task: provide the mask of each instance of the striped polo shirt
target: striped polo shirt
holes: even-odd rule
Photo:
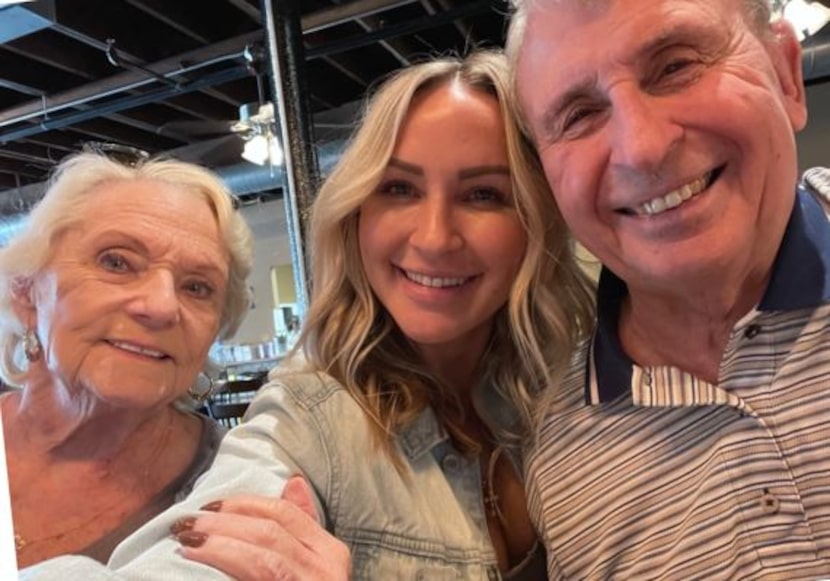
[[[762,302],[736,324],[728,341],[715,386],[675,367],[639,367],[623,353],[615,328],[626,285],[608,271],[603,271],[598,292],[598,325],[594,336],[579,352],[543,423],[538,444],[527,457],[529,508],[548,550],[550,579],[603,580],[776,579],[787,580],[830,578],[830,226],[823,210],[812,195],[800,190]]]

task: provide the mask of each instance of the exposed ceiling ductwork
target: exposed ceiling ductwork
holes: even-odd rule
[[[235,165],[213,169],[234,195],[241,197],[282,189],[285,178],[284,167],[259,166],[249,163],[240,163]],[[9,240],[24,224],[28,210],[43,196],[48,182],[35,183],[17,189],[6,196],[0,198],[0,247],[5,246]],[[337,163],[345,144],[344,140],[327,143],[317,148],[317,157],[323,176]]]

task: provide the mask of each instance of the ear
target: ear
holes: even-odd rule
[[[807,111],[806,96],[803,78],[801,47],[791,24],[782,18],[770,24],[771,34],[769,39],[765,41],[766,49],[771,59],[784,100],[784,105],[794,131],[800,131],[807,123]]]
[[[33,279],[28,277],[18,277],[13,280],[11,285],[10,292],[13,308],[19,320],[25,325],[29,324],[36,312],[36,307],[34,297]]]

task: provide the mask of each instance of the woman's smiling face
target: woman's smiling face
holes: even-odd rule
[[[496,311],[505,304],[526,250],[526,236],[514,204],[503,117],[497,99],[485,93],[468,89],[457,83],[444,83],[415,97],[401,129],[387,169],[376,191],[360,206],[359,235],[362,262],[373,291],[405,335],[428,357],[429,350],[484,349]]]
[[[210,206],[203,197],[157,180],[107,182],[97,187],[77,224],[58,236],[49,265],[34,278],[32,291],[33,305],[29,317],[35,320],[44,351],[43,360],[31,364],[30,379],[38,377],[60,382],[73,393],[96,398],[116,406],[152,407],[169,403],[185,393],[204,366],[209,348],[216,337],[227,290],[229,260]]]

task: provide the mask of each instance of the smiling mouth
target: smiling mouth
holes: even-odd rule
[[[399,269],[407,279],[419,285],[432,288],[452,288],[461,286],[475,278],[471,276],[467,277],[434,277],[403,269]]]
[[[169,358],[169,356],[162,352],[152,349],[146,348],[133,344],[121,341],[108,341],[109,344],[119,349],[129,352],[149,357],[160,360]]]
[[[642,216],[655,216],[676,208],[682,205],[689,200],[695,197],[710,187],[723,171],[723,166],[701,176],[677,189],[648,201],[633,208],[625,208],[620,210],[623,214]]]

